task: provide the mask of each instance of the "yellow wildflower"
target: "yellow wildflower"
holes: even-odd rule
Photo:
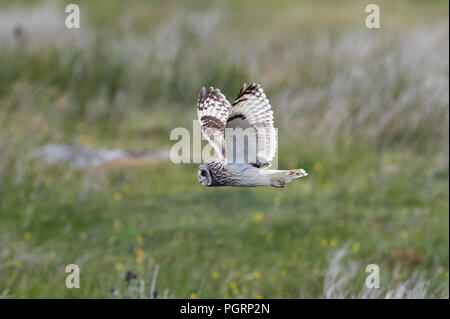
[[[137,250],[137,255],[140,256],[144,256],[145,254],[145,253],[144,249],[140,248],[138,249]]]
[[[281,198],[279,197],[275,197],[273,201],[274,204],[276,205],[280,205],[281,203]]]
[[[315,170],[319,172],[323,170],[323,164],[321,162],[318,162],[314,163],[314,170]]]
[[[256,212],[252,214],[251,217],[254,222],[259,222],[263,220],[264,216],[264,214],[260,212]]]

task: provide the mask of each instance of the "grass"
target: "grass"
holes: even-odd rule
[[[172,298],[250,298],[385,297],[389,292],[412,288],[404,282],[417,277],[428,283],[423,298],[448,297],[449,204],[448,113],[448,3],[435,1],[428,4],[405,1],[381,3],[383,29],[371,32],[363,28],[363,5],[351,1],[344,4],[287,1],[275,8],[269,3],[256,7],[251,4],[208,5],[197,1],[186,4],[135,1],[126,7],[120,2],[80,2],[82,9],[82,33],[73,34],[61,28],[59,21],[64,21],[64,10],[51,1],[23,7],[2,0],[0,18],[9,17],[8,23],[0,23],[0,83],[0,296],[19,298],[112,298],[111,287],[122,297],[140,297],[123,279],[127,270],[133,270],[149,286],[158,265],[157,295]],[[142,167],[80,168],[47,165],[31,156],[33,150],[47,143],[63,142],[132,149],[171,148],[170,131],[176,127],[192,128],[196,97],[201,86],[217,85],[231,100],[243,82],[260,81],[273,104],[279,135],[279,168],[302,167],[311,175],[284,188],[203,188],[196,179],[197,164],[176,165],[168,162]],[[361,294],[367,263],[380,265],[383,294]],[[81,289],[65,288],[65,264],[77,263],[81,270]],[[337,274],[334,256],[345,247],[347,261],[338,272],[348,276],[344,285],[330,284],[330,274]],[[23,27],[23,38],[13,38],[11,29],[15,24]],[[39,17],[46,17],[46,28],[39,28]]]

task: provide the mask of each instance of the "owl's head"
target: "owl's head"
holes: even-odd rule
[[[210,186],[212,183],[212,179],[211,174],[209,168],[205,165],[203,164],[199,166],[198,174],[198,178],[200,183],[206,186]]]

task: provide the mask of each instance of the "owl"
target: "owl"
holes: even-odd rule
[[[197,113],[201,128],[202,134],[212,147],[219,158],[204,163],[199,166],[198,175],[199,182],[206,186],[239,186],[243,187],[264,186],[283,187],[287,183],[297,178],[309,175],[303,169],[283,170],[273,170],[269,169],[277,149],[277,132],[273,124],[273,112],[264,92],[260,85],[254,83],[248,86],[244,83],[234,102],[230,104],[220,90],[211,87],[207,90],[203,87],[200,92],[197,105]]]

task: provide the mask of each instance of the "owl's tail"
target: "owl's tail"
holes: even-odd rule
[[[270,183],[271,186],[276,187],[284,187],[285,184],[290,182],[294,179],[306,176],[308,176],[308,173],[303,169],[296,169],[292,170],[275,170],[269,171]]]

